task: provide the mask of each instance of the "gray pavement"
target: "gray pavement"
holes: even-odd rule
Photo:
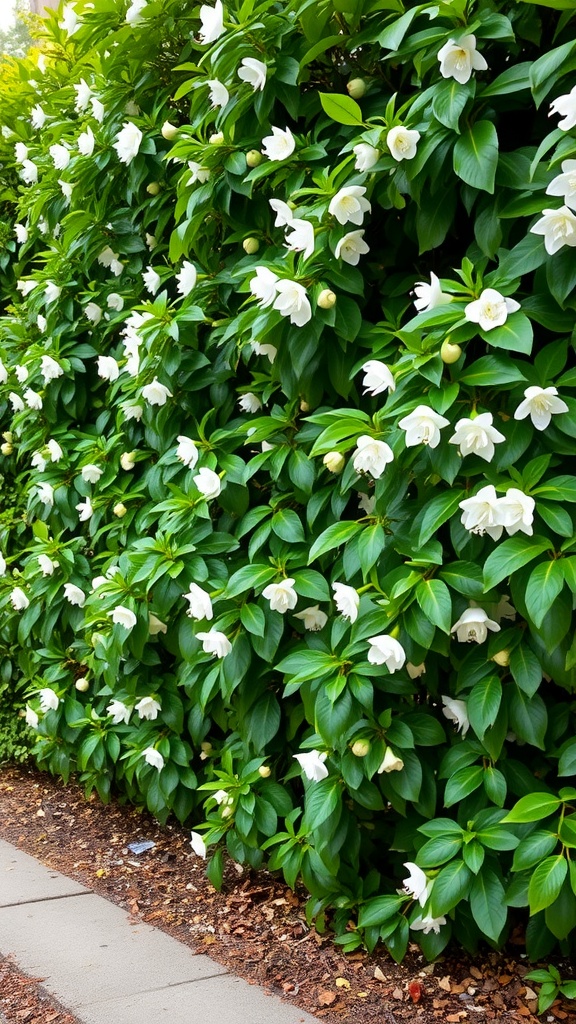
[[[315,1024],[317,1019],[235,976],[206,955],[198,953],[154,927],[142,922],[134,922],[125,911],[65,876],[46,867],[13,846],[0,839],[0,954],[12,955],[24,972],[43,979],[44,988],[85,1024],[157,1024],[206,1024],[207,1019],[233,1024]]]

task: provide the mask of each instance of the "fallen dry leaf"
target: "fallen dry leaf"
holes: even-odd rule
[[[318,998],[318,1004],[322,1006],[329,1006],[335,1001],[336,997],[336,993],[329,990],[324,990],[319,993]]]
[[[338,988],[350,989],[350,982],[346,979],[342,977],[338,977],[335,979],[335,983]]]
[[[422,988],[421,984],[417,981],[411,981],[408,986],[408,991],[413,1003],[417,1003],[420,1001],[422,994]]]
[[[450,976],[443,976],[438,982],[439,987],[443,990],[447,992],[451,992]]]
[[[403,1000],[404,996],[402,989],[401,989],[397,987],[393,989],[392,993],[392,997],[397,1000]]]
[[[373,975],[375,979],[381,982],[386,982],[387,978],[386,977],[380,968],[380,967],[376,966],[374,970],[374,975]]]

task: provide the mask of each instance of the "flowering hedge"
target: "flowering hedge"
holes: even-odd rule
[[[528,954],[543,957],[558,941],[567,952],[576,922],[576,741],[574,737],[576,542],[574,291],[576,283],[576,47],[572,0],[400,3],[396,0],[232,0],[199,6],[175,0],[77,0],[47,21],[39,55],[11,66],[3,98],[0,155],[6,225],[0,258],[4,313],[0,321],[3,507],[0,594],[4,654],[28,688],[27,716],[39,763],[66,778],[71,769],[105,800],[114,786],[164,820],[171,813],[194,826],[192,844],[216,885],[222,878],[222,849],[257,868],[265,855],[292,885],[300,878],[310,891],[309,916],[321,929],[327,908],[344,949],[382,941],[398,961],[416,934],[427,957],[438,955],[452,934],[469,949],[485,938],[500,946],[518,920],[527,920]]]

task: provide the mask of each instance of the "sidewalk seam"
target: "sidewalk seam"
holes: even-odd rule
[[[234,978],[238,977],[227,972],[224,974],[220,973],[216,974],[211,974],[201,977],[188,979],[149,989],[141,989],[137,994],[139,998],[144,995],[151,993],[167,991],[173,989],[183,986],[214,979],[221,979],[224,977]],[[98,1006],[107,1003],[111,1003],[128,998],[125,995],[106,997],[74,1004],[78,1007],[87,1006]],[[45,983],[50,978],[48,977],[44,979]]]
[[[80,892],[41,897],[34,899],[22,900],[11,903],[4,903],[0,904],[0,910],[20,906],[72,898],[80,896],[93,895],[95,894],[92,890],[87,890],[83,892]]]

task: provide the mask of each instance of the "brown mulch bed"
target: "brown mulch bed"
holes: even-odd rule
[[[462,954],[444,956],[431,966],[413,945],[401,967],[395,964],[385,952],[341,954],[327,935],[320,935],[307,927],[304,912],[305,895],[294,893],[265,870],[257,873],[229,864],[222,892],[216,892],[204,874],[204,865],[191,851],[188,832],[175,823],[162,827],[146,813],[117,803],[104,806],[96,799],[85,802],[82,791],[73,781],[66,788],[61,781],[27,767],[11,766],[0,769],[0,837],[127,909],[135,917],[158,926],[201,953],[205,952],[233,972],[277,994],[330,1024],[445,1024],[479,1022],[537,1024],[535,991],[521,980],[530,967],[520,953],[512,955],[485,950],[475,958]],[[34,982],[16,973],[5,960],[0,963],[16,993],[4,1007],[4,980],[0,972],[0,1009],[11,1024],[74,1024],[74,1018],[49,1005],[42,1016],[33,1004]],[[559,1001],[542,1016],[544,1021],[576,1023],[573,1005]],[[137,856],[129,851],[126,844],[143,839],[155,841],[154,849]],[[10,1008],[21,997],[24,1012],[30,1001],[30,1016],[14,1015]]]
[[[40,983],[42,979],[31,978],[21,972],[11,959],[0,957],[0,1024],[62,1024],[77,1024],[76,1018],[65,1010],[50,996],[43,989]]]

